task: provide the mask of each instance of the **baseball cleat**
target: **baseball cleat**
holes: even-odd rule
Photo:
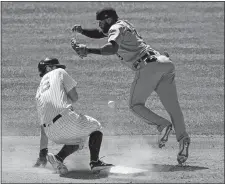
[[[99,160],[97,161],[91,161],[90,163],[91,171],[94,173],[98,173],[98,171],[99,171],[110,168],[114,166],[113,164],[104,163],[103,161]]]
[[[38,167],[42,165],[44,167],[45,167],[47,163],[47,159],[45,158],[41,159],[39,157],[33,167]]]
[[[165,146],[165,144],[168,140],[169,134],[171,133],[172,129],[172,124],[169,125],[163,129],[159,136],[161,137],[158,142],[159,149],[160,148],[161,148]]]
[[[179,152],[177,156],[177,160],[180,165],[181,165],[187,160],[188,156],[188,151],[190,143],[190,139],[189,137],[185,137],[187,138],[182,138],[184,139],[180,140],[179,145]]]
[[[48,161],[49,161],[53,168],[56,172],[58,174],[64,175],[64,174],[68,173],[68,170],[67,167],[63,164],[64,163],[58,160],[57,159],[54,155],[55,154],[49,153],[47,155]]]

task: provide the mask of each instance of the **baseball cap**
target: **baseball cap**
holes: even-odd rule
[[[108,18],[111,17],[118,19],[118,16],[115,10],[116,9],[114,9],[110,7],[104,7],[106,8],[101,9],[96,12],[96,20],[103,20]]]

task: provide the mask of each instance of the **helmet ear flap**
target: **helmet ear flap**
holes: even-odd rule
[[[39,76],[42,77],[43,77],[46,72],[46,67],[45,63],[41,62],[38,64],[38,66]]]
[[[47,67],[39,69],[39,76],[42,77],[43,77],[46,72],[46,69],[45,68]]]

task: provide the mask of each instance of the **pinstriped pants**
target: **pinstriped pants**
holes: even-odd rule
[[[61,118],[60,118],[53,124],[45,128],[46,135],[47,135],[49,139],[58,144],[75,145],[83,145],[86,141],[91,133],[102,129],[101,124],[95,119],[89,116],[80,114],[78,115],[76,112],[69,109],[66,109],[63,113]]]

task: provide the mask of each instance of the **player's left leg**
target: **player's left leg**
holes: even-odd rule
[[[64,145],[60,151],[55,155],[56,158],[62,162],[64,161],[66,157],[67,157],[76,151],[79,150],[79,145]]]
[[[157,64],[158,63],[154,62],[146,65],[145,68],[141,69],[142,70],[137,71],[133,82],[131,86],[130,93],[129,106],[131,111],[137,116],[143,119],[146,123],[154,125],[156,125],[159,132],[162,132],[163,129],[171,124],[168,120],[158,115],[149,109],[145,104],[148,98],[154,90],[155,89],[160,78],[161,73],[154,70],[156,68]]]

